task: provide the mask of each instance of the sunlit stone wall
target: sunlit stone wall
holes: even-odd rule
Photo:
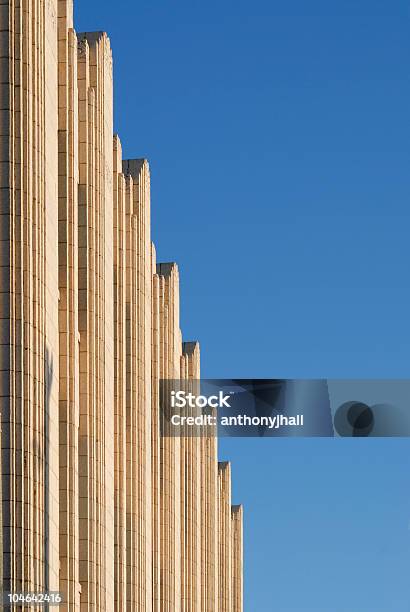
[[[242,508],[231,506],[230,465],[217,463],[217,440],[212,436],[169,438],[160,436],[160,379],[181,379],[190,390],[196,390],[200,373],[199,343],[182,341],[179,316],[179,272],[175,263],[158,263],[150,234],[150,170],[146,159],[124,160],[120,141],[113,133],[113,79],[110,41],[104,32],[76,34],[73,25],[73,6],[71,0],[0,0],[0,303],[1,523],[2,574],[5,591],[61,591],[65,600],[61,610],[135,612],[242,612]]]

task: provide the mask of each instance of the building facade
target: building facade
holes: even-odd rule
[[[150,232],[150,172],[145,159],[123,160],[119,137],[113,134],[113,87],[111,47],[106,33],[75,33],[71,0],[0,0],[0,320],[1,504],[0,570],[4,592],[62,591],[64,601],[61,610],[135,612],[242,612],[242,508],[231,505],[229,464],[218,464],[215,436],[167,438],[159,434],[160,379],[181,379],[194,386],[200,375],[199,343],[183,342],[179,322],[179,274],[175,263],[158,263]]]

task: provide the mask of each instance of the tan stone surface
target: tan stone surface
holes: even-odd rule
[[[127,326],[127,420],[126,424],[127,436],[127,609],[149,610],[152,606],[152,538],[151,515],[152,510],[151,493],[151,398],[152,292],[152,272],[150,228],[150,188],[149,169],[147,160],[125,160],[122,167],[126,177],[127,246],[126,253],[127,279],[126,312]]]
[[[231,521],[231,561],[232,583],[232,612],[243,612],[243,509],[241,505],[232,506]]]
[[[182,604],[181,608],[184,612],[201,609],[201,587],[202,583],[201,568],[201,527],[202,506],[201,483],[201,441],[200,432],[196,430],[197,436],[188,435],[181,439],[181,548],[182,555],[181,572],[181,594]],[[183,347],[183,354],[181,360],[181,379],[187,379],[184,385],[185,391],[199,394],[200,362],[200,351],[198,342],[184,342]]]
[[[219,519],[218,527],[219,541],[219,548],[218,589],[219,594],[218,601],[218,608],[219,612],[232,612],[232,546],[231,523],[231,467],[229,462],[220,462],[218,465]]]
[[[79,273],[78,264],[78,95],[77,84],[77,39],[72,27],[72,3],[59,0],[58,5],[58,235],[59,301],[59,480],[60,498],[59,512],[60,530],[60,589],[65,592],[68,605],[79,607],[79,533],[78,510],[79,499],[78,478],[78,465],[79,459],[78,444],[79,406],[79,363],[78,290]]]
[[[114,608],[119,612],[126,612],[127,559],[126,520],[126,450],[126,331],[127,327],[126,318],[126,219],[125,196],[125,178],[122,172],[122,152],[120,140],[115,135],[113,148],[114,198],[114,408],[115,423],[114,428],[115,470],[114,517]]]
[[[58,497],[58,327],[57,284],[58,280],[57,225],[57,46],[56,1],[45,2],[31,1],[31,11],[27,12],[21,2],[0,2],[1,57],[0,62],[0,177],[1,197],[0,220],[0,393],[2,425],[2,506],[3,576],[5,589],[41,589],[58,586]]]
[[[180,513],[181,493],[181,475],[180,471],[181,459],[181,440],[177,438],[162,437],[160,441],[160,580],[161,589],[160,596],[161,601],[160,608],[161,612],[180,612],[181,608],[181,517]],[[161,263],[156,265],[159,278],[160,352],[160,378],[165,379],[178,379],[180,375],[180,361],[182,353],[182,343],[179,325],[179,276],[178,269],[175,263]]]
[[[217,440],[212,436],[170,438],[160,437],[160,379],[181,379],[184,388],[197,392],[200,373],[199,343],[182,341],[179,316],[179,275],[176,263],[157,263],[150,228],[150,174],[147,160],[123,160],[120,139],[113,135],[113,86],[110,41],[104,32],[76,34],[73,28],[73,6],[71,0],[0,0],[0,335],[1,491],[2,564],[4,588],[16,591],[62,590],[65,600],[61,610],[133,612],[242,612],[242,508],[231,508],[230,464],[217,464]]]

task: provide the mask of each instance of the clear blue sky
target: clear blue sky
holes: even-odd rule
[[[152,174],[153,232],[160,260],[177,260],[181,270],[182,322],[185,339],[200,339],[204,377],[410,377],[410,148],[410,63],[409,4],[403,0],[284,1],[200,0],[115,2],[99,0],[76,0],[76,30],[107,30],[112,41],[115,61],[115,124],[127,156],[149,157]],[[246,612],[410,612],[410,444],[408,440],[242,440],[221,441],[221,457],[233,461],[234,501],[245,505]]]

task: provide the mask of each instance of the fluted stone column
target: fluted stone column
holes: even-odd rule
[[[218,570],[219,578],[219,612],[232,612],[232,547],[231,524],[231,467],[229,462],[219,462],[218,467],[219,495],[219,566]]]
[[[0,400],[1,404],[3,586],[6,591],[58,589],[58,496],[58,355],[57,146],[57,2],[53,0],[9,1],[1,0],[0,5],[0,301]]]
[[[114,607],[117,612],[126,612],[127,556],[126,527],[126,382],[126,221],[125,198],[125,178],[122,172],[122,152],[120,140],[116,135],[114,141],[114,275],[114,380],[115,432],[115,475],[114,514],[114,584],[115,588]]]
[[[232,559],[231,563],[232,581],[232,612],[243,612],[243,509],[241,505],[234,505],[232,508],[231,517]]]
[[[218,476],[217,441],[214,428],[208,428],[202,433],[200,442],[201,446],[201,458],[200,462],[201,468],[202,501],[201,524],[201,562],[202,590],[201,599],[204,612],[211,612],[218,610],[219,584],[220,577],[219,564],[219,507]]]
[[[79,578],[78,571],[79,549],[78,518],[78,437],[79,415],[79,340],[78,317],[78,124],[77,59],[77,41],[73,26],[73,5],[71,0],[58,0],[58,174],[59,308],[59,366],[60,382],[59,405],[60,440],[59,452],[60,460],[60,589],[64,591],[67,610],[74,610],[79,604]]]
[[[160,284],[159,277],[156,273],[156,251],[152,243],[151,254],[152,296],[152,341],[151,364],[151,464],[152,499],[151,521],[152,527],[152,612],[159,612],[161,600],[160,547],[160,538],[161,534],[160,523],[161,512],[160,493],[160,463],[161,457],[160,450],[161,446],[160,441],[159,387],[160,373],[160,305],[159,290]]]
[[[127,328],[127,527],[127,601],[128,609],[137,609],[143,611],[152,609],[152,530],[151,515],[152,509],[151,474],[151,381],[152,309],[152,251],[150,235],[150,183],[148,162],[142,159],[123,161],[123,170],[126,177],[127,237],[127,302],[126,306]]]
[[[182,552],[181,577],[182,608],[183,612],[200,609],[202,580],[201,569],[201,518],[203,510],[201,471],[201,432],[199,427],[191,428],[181,440],[181,548]],[[185,390],[198,395],[200,391],[199,381],[200,375],[200,357],[199,344],[195,342],[184,342],[181,360],[181,377]],[[195,416],[202,411],[194,409],[191,414]]]
[[[112,64],[110,42],[105,32],[78,34],[79,145],[80,174],[79,183],[79,231],[80,263],[79,272],[80,392],[79,466],[80,471],[79,510],[80,549],[79,578],[81,585],[81,610],[112,610],[114,605],[114,302],[114,236],[112,106]]]
[[[172,438],[161,437],[161,481],[160,485],[161,527],[160,547],[161,551],[160,569],[161,579],[161,612],[181,612],[181,520],[180,511],[181,489],[181,459],[180,450],[181,446],[179,437]],[[159,263],[157,267],[157,272],[160,277],[159,289],[160,313],[160,379],[178,380],[180,376],[180,361],[182,353],[182,343],[179,325],[179,278],[178,269],[175,263]]]

